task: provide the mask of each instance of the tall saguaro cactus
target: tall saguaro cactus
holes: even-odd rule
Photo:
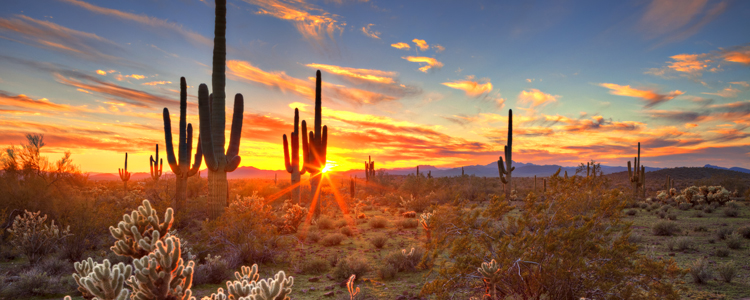
[[[175,158],[171,128],[171,122],[168,108],[163,108],[163,115],[165,138],[166,149],[169,167],[176,176],[176,189],[175,196],[172,201],[172,206],[176,211],[180,211],[185,205],[187,194],[187,179],[197,174],[202,161],[202,153],[200,139],[200,135],[198,138],[198,143],[192,167],[191,166],[191,160],[193,133],[193,129],[192,124],[186,122],[187,96],[187,86],[185,78],[181,76],[180,83],[180,111],[178,151],[179,158]]]
[[[371,160],[371,156],[368,156],[368,161],[364,162],[365,164],[365,168],[366,182],[368,182],[375,177],[375,167],[374,169],[375,162]]]
[[[320,205],[321,199],[318,191],[322,175],[322,171],[326,165],[327,143],[327,126],[322,126],[321,75],[320,69],[316,73],[315,113],[314,131],[310,131],[308,136],[306,121],[302,120],[304,168],[310,175],[311,189],[313,193],[313,202],[316,203],[315,212],[316,220],[320,214]]]
[[[504,147],[505,163],[503,162],[503,158],[504,157],[500,156],[498,162],[498,167],[500,178],[503,183],[509,187],[505,189],[505,198],[510,199],[511,190],[510,185],[512,177],[512,172],[515,168],[512,164],[512,110],[509,110],[508,130],[507,131],[508,134],[507,143]]]
[[[645,167],[641,166],[640,151],[640,141],[638,147],[637,157],[634,157],[634,166],[635,168],[631,170],[631,163],[632,162],[628,161],[628,173],[631,184],[633,187],[633,197],[636,198],[639,196],[639,187],[644,192],[640,194],[645,194]]]
[[[159,153],[158,144],[156,144],[156,159],[154,159],[154,156],[150,156],[150,172],[151,176],[154,181],[158,181],[161,175],[162,175],[163,165],[163,159],[159,160]]]
[[[301,175],[304,175],[306,171],[304,168],[300,169],[299,158],[299,110],[295,107],[294,126],[294,130],[291,134],[291,160],[289,156],[288,143],[286,133],[283,136],[284,159],[286,171],[291,174],[291,183],[293,187],[292,192],[292,199],[293,203],[300,203],[300,181]]]
[[[125,155],[125,158],[124,169],[120,169],[118,168],[119,175],[124,184],[124,192],[128,191],[127,190],[127,183],[132,175],[127,170],[127,161],[128,155],[126,151]]]
[[[213,94],[209,95],[208,87],[204,84],[199,85],[199,108],[200,130],[200,141],[204,159],[208,168],[208,190],[209,214],[211,218],[215,218],[222,214],[228,203],[228,188],[227,173],[236,170],[242,160],[238,154],[241,136],[244,106],[243,96],[239,93],[235,95],[233,117],[228,148],[224,151],[226,118],[225,106],[226,66],[226,0],[216,0],[215,25],[215,33],[213,55],[212,90]]]

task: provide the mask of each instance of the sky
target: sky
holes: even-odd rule
[[[450,167],[491,163],[499,158],[507,141],[509,110],[513,110],[513,160],[517,162],[571,166],[593,159],[606,165],[623,166],[635,156],[640,141],[642,164],[651,167],[705,166],[750,167],[750,1],[678,0],[597,1],[419,1],[335,0],[228,0],[227,26],[227,96],[240,92],[245,98],[240,165],[273,170],[284,169],[282,135],[293,131],[294,108],[300,109],[301,119],[313,123],[315,70],[321,70],[323,81],[323,124],[328,126],[328,163],[336,170],[360,169],[370,155],[378,168],[397,168],[427,165]],[[0,11],[0,147],[23,144],[26,133],[44,133],[43,154],[55,160],[68,150],[82,171],[116,173],[128,152],[130,172],[148,172],[148,160],[158,142],[161,157],[165,157],[162,109],[169,108],[176,141],[179,113],[179,81],[183,75],[188,83],[188,121],[198,128],[197,91],[199,83],[210,84],[215,4],[210,0],[144,0],[122,1],[67,0],[5,0]],[[232,101],[227,101],[227,135],[231,125]]]

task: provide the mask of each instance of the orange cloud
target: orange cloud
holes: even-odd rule
[[[375,24],[369,24],[361,29],[363,33],[364,34],[369,37],[376,39],[380,39],[379,35],[381,34],[380,32],[376,31],[374,31],[370,29]]]
[[[726,61],[745,64],[750,66],[750,46],[741,46],[731,50],[727,50],[722,53],[721,57]]]
[[[728,87],[722,90],[718,91],[714,93],[703,92],[702,94],[714,95],[719,96],[725,98],[736,98],[741,91],[740,89],[734,88],[731,86]]]
[[[395,72],[391,72],[369,69],[360,69],[336,66],[332,65],[316,64],[313,63],[305,65],[309,67],[323,70],[329,73],[360,80],[383,84],[392,84],[395,82],[393,78],[399,74]]]
[[[164,28],[174,31],[178,33],[189,40],[202,44],[209,45],[213,45],[213,40],[209,39],[198,33],[185,29],[182,25],[165,20],[147,16],[148,15],[138,15],[113,9],[98,6],[79,0],[61,0],[63,1],[83,8],[95,13],[117,17],[121,19],[132,21],[150,26]]]
[[[459,80],[451,82],[446,82],[441,84],[449,87],[465,91],[467,95],[473,97],[477,97],[488,93],[492,91],[492,85],[488,79],[485,83],[481,83],[473,80],[474,76],[470,76],[465,80]]]
[[[694,128],[698,126],[698,124],[692,123],[686,123],[685,126],[685,128],[690,129],[690,128]]]
[[[532,108],[545,105],[552,102],[556,102],[561,96],[557,95],[553,95],[544,93],[537,89],[531,89],[527,91],[525,90],[521,92],[518,97],[519,103],[523,104],[530,103]]]
[[[429,49],[429,45],[427,44],[425,40],[415,39],[413,39],[412,42],[414,42],[418,48],[422,51],[425,51]]]
[[[435,58],[425,57],[412,56],[408,56],[406,57],[402,57],[402,59],[405,59],[411,62],[416,62],[422,64],[427,64],[419,68],[419,70],[425,73],[426,73],[431,69],[439,69],[443,67],[443,63],[439,62]]]
[[[343,32],[345,23],[338,24],[337,15],[333,15],[318,8],[316,8],[303,1],[285,0],[245,0],[245,2],[261,7],[256,14],[269,15],[284,20],[291,21],[299,32],[307,39],[316,41],[318,44],[322,44],[326,33],[333,41],[333,36],[336,31]],[[310,11],[317,11],[321,14],[314,14]]]
[[[677,96],[684,94],[684,92],[677,90],[671,92],[667,94],[661,94],[656,92],[652,90],[641,90],[632,88],[628,85],[624,86],[610,83],[601,83],[600,86],[610,89],[610,94],[624,96],[641,98],[647,102],[645,106],[647,109],[656,105],[670,100]]]
[[[153,81],[151,82],[147,82],[141,84],[143,85],[147,85],[152,86],[159,85],[170,84],[173,82],[169,81]]]
[[[0,106],[25,109],[34,112],[42,111],[59,112],[72,112],[77,110],[76,108],[68,105],[57,104],[52,102],[45,98],[35,100],[23,94],[13,96],[4,91],[0,90]]]
[[[178,105],[179,101],[137,90],[120,86],[116,84],[102,81],[96,78],[86,75],[73,72],[64,72],[71,77],[64,76],[59,73],[53,73],[56,81],[79,89],[83,89],[106,96],[109,99],[126,103],[140,107],[161,107]]]
[[[142,75],[134,74],[130,74],[132,75],[127,75],[124,77],[132,78],[138,80],[146,78],[146,76]]]
[[[438,44],[435,45],[433,45],[433,48],[435,48],[435,52],[438,53],[443,52],[445,49],[446,48]]]
[[[682,72],[694,75],[700,75],[701,72],[709,66],[708,63],[712,61],[709,59],[704,59],[708,54],[680,54],[671,57],[674,61],[669,64],[668,67],[673,70],[678,72]]]
[[[96,73],[103,76],[107,75],[107,72],[102,70],[97,70]]]
[[[410,49],[410,45],[406,43],[400,42],[398,43],[391,44],[392,47],[399,49],[404,49],[408,50]]]

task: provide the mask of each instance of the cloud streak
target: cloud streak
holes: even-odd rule
[[[492,91],[493,87],[489,79],[478,81],[474,80],[474,76],[469,76],[464,80],[459,80],[451,82],[445,82],[441,84],[455,89],[463,90],[467,96],[473,97],[477,97],[488,94]]]
[[[684,94],[684,92],[677,90],[664,94],[659,93],[653,90],[644,90],[632,88],[628,85],[621,85],[610,83],[601,83],[600,86],[610,89],[610,94],[622,96],[641,98],[642,100],[646,101],[645,108],[649,108],[672,99],[680,95]]]
[[[248,3],[260,7],[256,14],[267,15],[280,19],[292,22],[303,37],[322,46],[326,35],[332,40],[334,40],[334,35],[337,31],[342,34],[345,24],[337,21],[338,16],[322,10],[302,1],[294,0],[243,0]]]
[[[439,69],[443,67],[443,63],[438,61],[434,58],[427,57],[413,56],[408,56],[406,57],[402,57],[402,59],[406,59],[407,61],[420,63],[420,65],[424,65],[418,69],[421,70],[419,71],[426,73],[430,70],[433,69]]]

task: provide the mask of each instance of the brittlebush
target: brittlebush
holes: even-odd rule
[[[435,265],[421,293],[440,299],[451,298],[467,299],[471,296],[480,296],[484,299],[540,299],[578,299],[582,297],[597,299],[679,299],[672,282],[685,273],[671,260],[654,259],[637,253],[637,245],[629,243],[630,225],[620,220],[627,196],[616,190],[609,190],[603,178],[590,179],[578,177],[563,179],[556,174],[550,178],[548,192],[540,196],[529,194],[519,212],[495,196],[486,207],[470,209],[464,205],[439,207],[434,216],[433,239],[427,247],[431,250],[423,263]],[[499,269],[491,279],[484,278],[477,270],[482,264],[494,260],[500,265]]]

